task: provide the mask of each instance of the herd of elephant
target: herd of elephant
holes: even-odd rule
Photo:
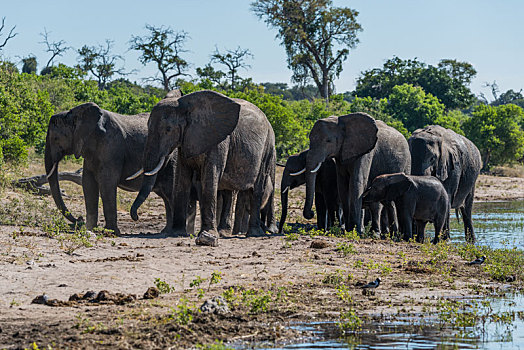
[[[131,217],[138,221],[138,210],[153,190],[164,200],[167,222],[161,232],[169,236],[185,236],[194,233],[197,200],[200,207],[201,225],[196,244],[217,245],[218,237],[234,233],[244,233],[248,236],[258,236],[282,231],[286,218],[289,191],[303,184],[307,185],[303,216],[309,220],[314,216],[312,209],[314,198],[317,212],[318,228],[327,230],[337,222],[346,229],[360,232],[370,219],[372,231],[380,233],[395,233],[408,240],[415,234],[418,241],[423,242],[426,222],[435,224],[435,242],[449,234],[449,209],[454,208],[461,211],[467,241],[475,241],[471,217],[475,183],[481,168],[480,152],[468,139],[440,126],[431,126],[415,131],[408,141],[396,130],[364,113],[354,113],[338,117],[334,116],[318,120],[310,131],[310,149],[289,157],[285,165],[281,185],[282,216],[277,229],[274,214],[275,173],[277,164],[274,132],[267,118],[261,110],[247,101],[229,98],[217,92],[205,90],[183,95],[176,89],[154,106],[150,114],[126,116],[104,110],[93,103],[86,103],[51,117],[46,138],[45,167],[54,201],[64,216],[73,223],[84,221],[69,212],[62,198],[58,180],[58,163],[67,155],[84,158],[82,185],[86,209],[86,227],[91,230],[98,225],[98,203],[101,196],[106,228],[120,234],[117,222],[117,188],[139,192],[130,210]]]

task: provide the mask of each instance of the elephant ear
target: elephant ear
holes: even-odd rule
[[[412,186],[416,186],[413,180],[408,176],[404,173],[398,173],[389,176],[387,188],[386,193],[386,200],[394,200],[401,196],[409,190]]]
[[[190,158],[204,153],[224,140],[231,134],[236,127],[240,116],[240,104],[229,98],[219,93],[212,91],[204,90],[187,95],[179,98],[179,111],[185,114],[187,123],[182,144],[182,150],[185,157]]]
[[[371,151],[375,146],[378,139],[377,135],[378,131],[378,128],[374,119],[369,115],[365,113],[352,113],[352,114],[341,116],[339,118],[339,124],[343,129],[344,137],[341,149],[341,159],[343,164]]]
[[[76,157],[82,156],[85,145],[89,140],[93,133],[97,130],[104,132],[106,131],[102,122],[103,111],[99,106],[94,103],[86,103],[69,110],[74,119],[73,148]]]
[[[440,181],[444,182],[450,175],[452,171],[456,168],[458,160],[458,155],[455,147],[451,144],[442,139],[439,141],[440,154],[437,161],[436,176]]]

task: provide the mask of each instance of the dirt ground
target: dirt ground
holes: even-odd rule
[[[0,193],[0,296],[0,349],[24,349],[32,346],[75,349],[98,348],[193,348],[219,341],[248,344],[266,341],[278,343],[310,335],[288,328],[290,324],[315,320],[338,320],[346,312],[353,310],[362,317],[369,315],[395,315],[399,313],[427,311],[442,296],[465,296],[505,288],[508,284],[494,282],[480,268],[464,265],[465,260],[451,253],[437,259],[428,245],[380,240],[301,235],[274,235],[260,238],[230,237],[221,239],[217,248],[196,246],[193,238],[164,238],[156,234],[164,226],[164,209],[160,199],[154,195],[140,210],[140,221],[134,223],[127,214],[135,194],[119,192],[119,224],[124,237],[97,236],[93,234],[83,240],[90,244],[78,244],[67,239],[65,233],[50,234],[49,224],[54,206],[51,197],[38,197],[5,187]],[[476,194],[477,200],[504,200],[524,198],[524,179],[480,176]],[[76,217],[84,211],[80,187],[63,182],[67,205]],[[209,314],[196,311],[203,302],[217,295],[224,295],[231,309],[228,313]],[[303,189],[292,191],[290,223],[308,224],[301,216]],[[358,283],[371,281],[378,277],[383,280],[373,295],[364,295]],[[168,292],[157,296],[151,294],[144,298],[144,293],[153,285]],[[46,294],[47,304],[31,303],[35,298]],[[27,176],[43,172],[38,166],[33,166]],[[68,164],[66,170],[75,170],[78,165]]]

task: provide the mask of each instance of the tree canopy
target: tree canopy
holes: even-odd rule
[[[361,31],[363,27],[355,20],[359,12],[346,7],[332,7],[332,0],[257,0],[251,4],[252,9],[256,15],[270,26],[278,30],[277,38],[281,39],[282,43],[286,50],[288,67],[293,71],[292,80],[303,85],[312,80],[316,85],[321,96],[327,100],[334,90],[333,82],[342,72],[342,65],[349,55],[349,50],[355,47],[358,42],[357,33]]]
[[[355,90],[355,94],[360,97],[369,96],[373,98],[383,98],[389,96],[396,85],[409,84],[423,88],[424,91],[431,94],[439,99],[449,110],[459,108],[467,108],[475,101],[475,97],[468,87],[476,73],[476,71],[470,63],[447,59],[441,60],[437,66],[428,65],[416,59],[403,60],[397,57],[393,57],[385,62],[382,68],[375,68],[361,73],[361,76],[357,78],[357,85]]]
[[[183,31],[175,31],[169,27],[166,28],[162,26],[158,27],[150,25],[146,25],[146,29],[150,32],[145,36],[132,36],[130,43],[130,49],[142,52],[139,61],[144,65],[151,63],[157,64],[156,65],[161,77],[151,77],[148,81],[159,81],[166,92],[173,88],[172,83],[173,79],[189,75],[184,72],[189,68],[189,63],[180,55],[188,51],[184,49],[185,42],[189,38],[187,33]]]

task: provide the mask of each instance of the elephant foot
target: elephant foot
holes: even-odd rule
[[[258,226],[259,227],[249,227],[247,234],[246,232],[246,237],[263,237],[267,236],[266,234],[262,228]]]
[[[169,228],[165,227],[166,228],[162,229],[161,233],[163,233],[168,237],[189,237],[189,235],[186,230],[185,228],[172,228],[174,227]]]
[[[210,232],[208,231],[201,231],[195,241],[196,245],[207,246],[217,247],[218,245],[218,237]]]
[[[279,231],[278,228],[274,222],[273,224],[272,224],[267,228],[267,232],[269,232],[271,234],[275,234]]]
[[[220,238],[231,237],[231,230],[227,229],[219,229],[218,234]]]

